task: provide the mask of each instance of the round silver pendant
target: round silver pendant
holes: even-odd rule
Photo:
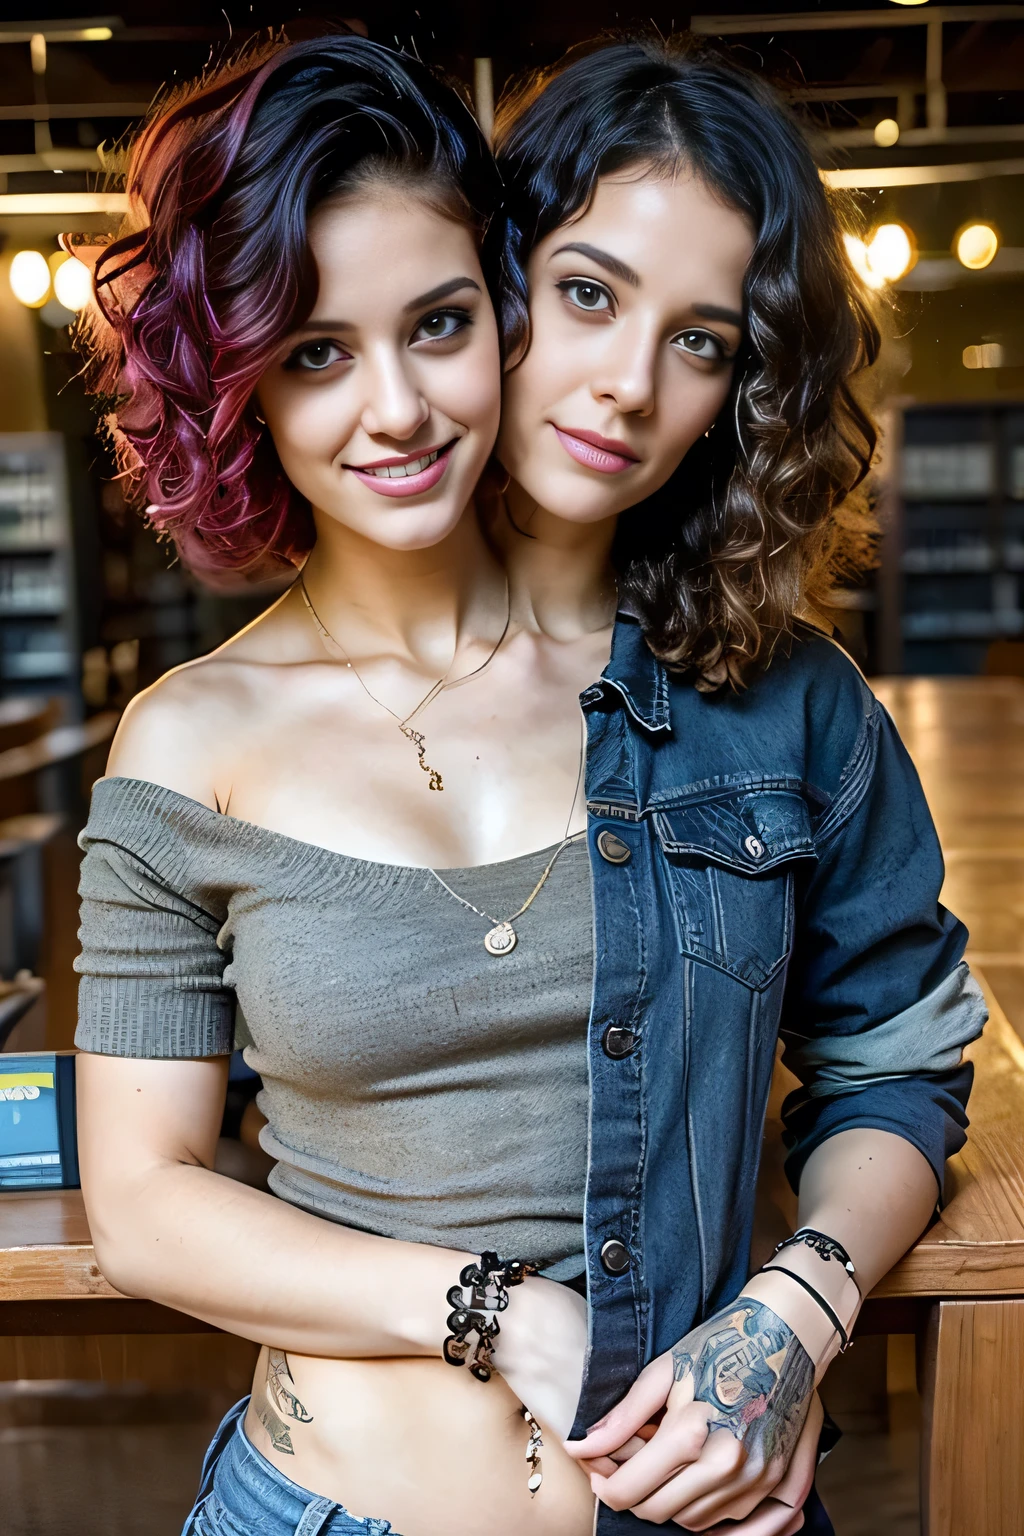
[[[483,941],[486,949],[491,955],[499,957],[510,953],[515,947],[517,943],[517,935],[510,922],[503,922],[498,924],[486,934]]]

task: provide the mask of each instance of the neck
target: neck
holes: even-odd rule
[[[303,579],[320,620],[353,659],[387,653],[440,676],[450,666],[461,641],[493,641],[500,634],[506,618],[506,583],[500,567],[483,536],[472,504],[457,525],[440,543],[425,549],[397,550],[386,548],[330,518],[314,514],[318,539],[303,569]]]
[[[614,618],[617,590],[610,556],[617,520],[614,516],[596,523],[578,523],[561,518],[532,499],[515,480],[491,512],[489,533],[506,569],[513,612],[519,627],[531,628],[557,640],[570,641],[607,628]]]

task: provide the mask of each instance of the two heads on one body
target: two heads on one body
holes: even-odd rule
[[[327,517],[388,548],[418,548],[441,541],[459,521],[492,452],[529,500],[569,520],[590,523],[612,518],[662,486],[725,405],[743,332],[743,284],[754,240],[747,217],[726,205],[685,166],[674,177],[642,166],[602,180],[585,212],[538,243],[529,259],[529,337],[502,365],[499,330],[472,229],[448,216],[412,185],[381,180],[320,206],[310,220],[310,243],[320,282],[309,318],[287,338],[256,389],[259,407],[287,476],[315,509],[319,528]]]
[[[800,129],[765,85],[724,61],[649,42],[609,45],[523,86],[498,109],[494,159],[462,100],[423,66],[354,36],[274,48],[168,104],[143,132],[128,171],[134,230],[109,247],[97,265],[96,388],[115,398],[114,439],[151,516],[198,569],[301,563],[316,541],[342,530],[398,552],[440,545],[461,523],[489,464],[507,481],[510,523],[527,533],[538,510],[566,524],[608,524],[633,507],[614,549],[630,599],[648,609],[647,636],[670,661],[718,669],[724,645],[752,658],[765,623],[784,630],[799,581],[803,546],[822,551],[830,508],[867,472],[874,432],[848,381],[876,352],[878,333],[844,252],[839,224]],[[647,572],[629,590],[629,569]]]

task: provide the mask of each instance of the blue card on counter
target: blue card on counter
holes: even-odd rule
[[[75,1118],[75,1058],[73,1053],[40,1052],[36,1053],[0,1053],[0,1191],[79,1187]]]

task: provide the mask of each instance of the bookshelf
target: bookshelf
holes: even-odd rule
[[[63,437],[58,433],[0,433],[0,697],[29,693],[66,695],[71,705],[77,696],[80,667],[66,461]]]
[[[888,636],[884,669],[920,675],[975,674],[982,672],[988,647],[997,640],[1024,639],[1024,403],[980,402],[938,406],[909,405],[896,415],[889,470],[894,480],[880,592],[884,608],[881,627]]]

